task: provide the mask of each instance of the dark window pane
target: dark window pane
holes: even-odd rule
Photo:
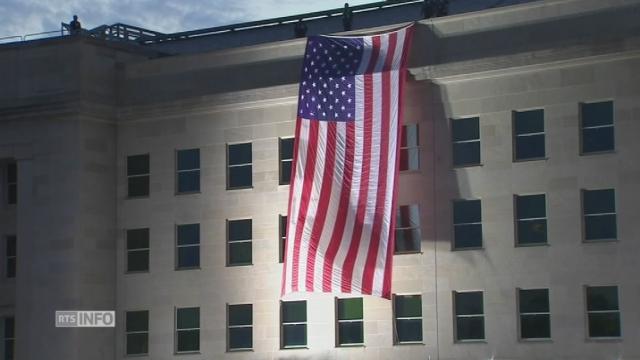
[[[133,334],[127,334],[126,339],[127,343],[126,344],[126,354],[129,355],[148,354],[148,333],[135,333]]]
[[[457,318],[456,320],[457,340],[480,340],[484,339],[484,317],[464,317],[462,318]]]
[[[297,324],[295,325],[284,325],[282,330],[283,332],[283,347],[305,346],[307,342],[306,340],[307,336],[307,328],[306,324]]]
[[[418,227],[420,226],[420,222],[419,207],[416,205],[404,205],[399,207],[397,214],[396,228],[405,228]]]
[[[545,137],[543,133],[539,135],[525,136],[519,136],[515,138],[516,144],[516,159],[519,160],[539,158],[545,157]]]
[[[236,144],[228,145],[228,165],[234,165],[247,164],[252,162],[252,143],[244,143],[242,144]]]
[[[544,110],[540,109],[536,109],[538,110],[522,111],[515,112],[514,117],[515,133],[516,135],[534,133],[544,132]]]
[[[196,307],[192,308],[181,308],[177,309],[177,329],[188,329],[199,328],[199,321],[200,309]]]
[[[136,155],[127,157],[127,176],[136,175],[142,175],[151,173],[150,172],[149,157],[148,153],[144,155]]]
[[[250,240],[252,237],[252,219],[243,219],[241,220],[232,220],[228,221],[229,241],[239,240]]]
[[[178,268],[186,268],[199,267],[200,263],[200,250],[199,246],[190,246],[186,247],[178,247]]]
[[[5,260],[7,261],[7,263],[6,267],[7,265],[6,274],[7,278],[12,278],[16,277],[16,258],[9,258]]]
[[[4,332],[5,338],[14,338],[15,336],[15,319],[10,317],[4,319]]]
[[[615,239],[617,238],[616,215],[612,214],[613,215],[589,216],[585,217],[585,240],[589,241],[594,240]]]
[[[349,299],[338,299],[338,320],[346,320],[363,319],[363,298],[351,298]]]
[[[17,164],[15,163],[11,163],[7,165],[7,182],[10,183],[16,183],[17,181]]]
[[[189,171],[187,172],[182,172],[178,173],[178,188],[177,190],[179,193],[194,192],[200,191],[200,171]]]
[[[127,311],[126,314],[126,332],[135,332],[148,331],[149,327],[148,326],[148,315],[149,315],[148,311]]]
[[[200,149],[190,149],[188,150],[179,150],[177,153],[177,169],[181,170],[200,169]]]
[[[131,250],[132,249],[149,248],[149,228],[143,228],[141,229],[135,229],[127,230],[127,249]]]
[[[517,222],[517,240],[519,244],[543,244],[547,242],[547,220],[523,220]]]
[[[287,216],[280,216],[280,224],[279,228],[280,230],[279,251],[279,262],[282,263],[284,262],[284,255],[286,243],[287,220]]]
[[[411,148],[409,149],[400,149],[400,166],[399,171],[411,170],[415,170],[419,169],[419,148]]]
[[[600,286],[596,287],[587,287],[587,307],[588,311],[605,311],[618,310],[618,292],[616,286]]]
[[[177,225],[177,245],[199,244],[200,240],[200,228],[199,224],[187,224],[183,225]]]
[[[464,292],[462,293],[455,293],[455,303],[456,315],[474,315],[483,314],[483,292]]]
[[[294,138],[281,138],[280,141],[280,160],[291,159],[293,159],[293,154]],[[251,162],[251,158],[249,156],[249,161],[246,162]]]
[[[6,239],[6,256],[16,256],[17,251],[16,250],[16,237],[14,236],[7,236]]]
[[[613,101],[604,101],[606,102],[588,103],[582,103],[582,126],[585,127],[608,125],[613,124]]]
[[[532,339],[536,338],[547,339],[551,337],[550,332],[550,316],[545,314],[540,314],[538,315],[521,315],[521,337],[524,339]]]
[[[454,248],[458,249],[469,248],[477,248],[482,247],[482,224],[472,224],[470,225],[456,225],[454,228]]]
[[[228,311],[229,321],[229,326],[246,325],[252,325],[252,304],[242,304],[240,305],[229,305]]]
[[[549,312],[549,304],[548,289],[533,289],[529,290],[519,290],[519,299],[520,303],[519,305],[521,313],[534,313]]]
[[[453,149],[453,164],[457,166],[470,165],[480,164],[480,142],[469,142],[467,143],[458,143],[454,144]]]
[[[229,243],[229,265],[250,265],[252,262],[252,242],[241,242],[237,243]]]
[[[452,137],[453,141],[461,141],[479,139],[479,118],[474,118],[452,120]]]
[[[421,295],[407,295],[405,296],[396,296],[394,306],[395,304],[395,317],[422,317]]]
[[[238,188],[244,188],[252,186],[252,165],[247,166],[229,167],[229,189]]]
[[[476,223],[481,222],[481,200],[464,200],[462,201],[454,201],[453,205],[454,215],[454,224],[472,223]]]
[[[419,252],[421,243],[421,233],[419,228],[417,229],[396,229],[395,250],[396,253],[409,252]]]
[[[284,323],[293,322],[306,322],[307,317],[306,312],[306,301],[292,301],[288,302],[282,302],[282,320]]]
[[[588,315],[589,323],[589,337],[618,337],[621,335],[620,326],[620,313],[593,313]]]
[[[10,204],[17,204],[17,184],[11,184],[8,186],[7,203]]]
[[[615,213],[615,193],[614,189],[604,189],[602,190],[586,190],[583,192],[584,202],[584,214]]]
[[[401,140],[401,147],[415,147],[419,145],[418,132],[418,124],[407,124],[402,127]]]
[[[188,331],[178,331],[177,336],[177,351],[180,352],[197,351],[201,348],[199,347],[200,341],[200,330],[190,330]]]
[[[359,344],[363,343],[363,322],[344,322],[338,324],[339,338],[339,345],[352,344]]]
[[[398,340],[399,342],[422,341],[422,319],[397,319],[396,322],[396,328]]]
[[[138,176],[136,177],[132,177],[128,178],[128,197],[134,197],[149,196],[149,186],[150,176]]]
[[[516,196],[517,219],[543,218],[546,217],[546,198],[544,194],[538,195]]]
[[[291,172],[292,162],[290,161],[286,161],[281,163],[280,184],[281,185],[285,185],[290,183]]]
[[[148,271],[149,269],[149,250],[137,250],[135,251],[129,251],[127,254],[127,272]]]
[[[14,349],[15,345],[15,341],[13,340],[5,340],[5,352],[4,350],[5,355],[5,359],[10,360],[14,360],[14,354],[15,350]]]
[[[229,328],[229,349],[248,349],[252,348],[252,327],[245,327],[241,328]]]
[[[614,150],[614,127],[605,127],[603,128],[583,129],[583,138],[582,136],[583,147],[582,152],[585,153],[595,152],[606,151]]]

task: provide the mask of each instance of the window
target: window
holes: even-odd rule
[[[394,343],[397,344],[422,342],[423,338],[422,329],[422,312],[421,295],[396,295],[393,297],[394,315]]]
[[[228,351],[251,350],[253,346],[252,343],[252,331],[253,325],[252,304],[242,304],[238,305],[228,305],[228,321],[227,325],[228,329]]]
[[[227,181],[227,189],[240,189],[252,187],[252,143],[243,143],[241,144],[229,144],[227,148],[228,153],[227,160],[228,158]]]
[[[584,103],[581,104],[582,130],[581,142],[582,148],[582,154],[594,153],[614,150],[614,146],[615,142],[614,137],[613,108],[613,101],[604,101],[606,102]]]
[[[550,328],[550,318],[549,295],[548,289],[518,289],[518,296],[519,321],[520,329],[520,339],[551,339]]]
[[[13,317],[5,317],[4,320],[4,333],[3,337],[4,347],[4,360],[15,360],[15,321]]]
[[[415,170],[419,170],[419,141],[418,124],[407,124],[402,127],[400,150],[400,171]]]
[[[252,219],[243,219],[241,220],[227,220],[228,234],[228,258],[227,263],[229,266],[240,265],[252,265]]]
[[[484,330],[483,291],[474,291],[472,292],[454,292],[455,324],[456,341],[465,341],[484,340],[485,336]]]
[[[6,174],[7,182],[7,202],[10,206],[17,203],[17,164],[14,162],[7,164],[7,176]]]
[[[279,141],[279,185],[286,185],[290,183],[290,178],[292,166],[293,156],[294,142],[294,138],[280,138]]]
[[[615,205],[615,193],[614,189],[603,189],[601,190],[583,190],[584,235],[585,241],[594,241],[613,240],[617,238],[616,214]]]
[[[346,346],[363,345],[364,343],[363,328],[363,298],[347,298],[345,299],[337,299],[337,346]]]
[[[149,154],[145,154],[141,155],[127,156],[127,165],[128,197],[142,197],[149,196],[150,188],[150,167]]]
[[[149,333],[149,311],[126,311],[126,355],[139,355],[148,353]]]
[[[399,206],[397,214],[396,227],[395,254],[420,252],[421,246],[421,240],[420,219],[419,208],[417,204]]]
[[[305,347],[307,344],[307,307],[306,301],[283,301],[281,304],[281,348],[294,348]]]
[[[452,120],[452,127],[453,153],[453,165],[456,166],[480,165],[480,143],[479,120],[478,116],[473,118]]]
[[[516,209],[516,239],[517,245],[527,245],[546,244],[547,242],[546,196],[543,193],[538,195],[524,195],[515,197]]]
[[[481,204],[481,200],[458,200],[453,202],[454,244],[454,249],[467,249],[482,248],[482,227]]]
[[[176,352],[196,352],[200,350],[200,307],[192,307],[188,308],[176,308]]]
[[[537,110],[519,111],[514,111],[514,154],[515,160],[522,160],[539,159],[545,157],[545,143],[544,120],[544,110],[538,108]]]
[[[16,236],[7,236],[5,240],[6,240],[6,274],[5,272],[7,278],[15,278],[16,274],[16,270],[17,262],[16,264],[17,252],[17,247]]]
[[[604,338],[621,337],[620,312],[618,300],[618,290],[617,286],[595,286],[586,288],[588,325],[588,333],[590,338]]]
[[[200,224],[186,224],[177,226],[177,269],[185,269],[198,268],[200,265]]]
[[[200,149],[189,149],[187,150],[181,150],[177,151],[177,194],[200,192]]]
[[[127,230],[127,272],[143,272],[149,270],[149,255],[150,251],[149,242],[149,228],[142,228],[140,229],[135,229]]]
[[[287,216],[280,215],[279,218],[279,263],[283,263],[284,262],[285,248],[286,244],[287,222]]]

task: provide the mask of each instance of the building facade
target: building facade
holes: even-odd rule
[[[2,277],[0,281],[1,354],[7,359],[124,359],[138,356],[151,359],[640,359],[640,281],[636,275],[640,230],[635,226],[640,202],[640,143],[633,139],[640,131],[640,1],[546,0],[418,21],[410,58],[402,147],[396,253],[394,257],[393,300],[335,294],[297,294],[280,299],[282,237],[289,190],[287,175],[296,113],[298,72],[306,40],[292,39],[166,55],[153,46],[76,36],[0,46],[0,156],[1,162],[0,221]],[[55,310],[116,310],[116,328],[55,328]],[[187,39],[167,41],[172,49],[191,48]],[[399,25],[390,23],[365,30],[382,31]]]

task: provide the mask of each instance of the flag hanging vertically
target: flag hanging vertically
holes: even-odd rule
[[[330,292],[364,294],[390,298],[392,261],[394,247],[395,198],[398,170],[399,135],[402,110],[402,89],[404,84],[407,58],[413,27],[409,26],[389,33],[354,37],[328,36],[313,36],[308,38],[300,82],[292,174],[291,179],[283,279],[282,294],[297,292]]]

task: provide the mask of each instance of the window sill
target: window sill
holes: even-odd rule
[[[175,196],[192,195],[202,194],[200,190],[197,191],[179,192],[175,192]]]
[[[485,164],[481,163],[475,163],[473,164],[466,164],[456,165],[452,165],[452,168],[453,170],[462,169],[474,167],[481,167]]]
[[[517,248],[521,248],[540,247],[548,247],[551,245],[547,242],[545,243],[534,243],[524,244],[516,243],[515,246]]]
[[[587,337],[585,340],[588,342],[622,342],[624,338],[620,337]]]
[[[230,268],[238,267],[253,266],[253,263],[243,263],[239,264],[226,264],[226,267],[232,267]]]
[[[129,275],[144,274],[148,274],[151,272],[148,270],[143,270],[139,271],[125,271],[125,275]]]
[[[416,250],[418,251],[410,251],[394,252],[394,255],[413,255],[417,254],[420,255],[424,253],[420,250]]]
[[[202,353],[198,350],[199,351],[176,351],[175,350],[174,355],[198,355]]]
[[[409,346],[416,345],[423,346],[426,344],[422,341],[408,341],[406,342],[398,342],[394,343],[394,346]]]
[[[482,246],[478,247],[473,247],[459,248],[455,248],[455,247],[450,250],[453,252],[478,250],[484,250],[484,247]]]
[[[549,159],[549,158],[545,156],[546,157],[536,157],[532,158],[518,159],[514,158],[513,161],[513,163],[523,163],[535,161],[548,161]]]
[[[303,346],[291,346],[281,347],[280,350],[308,350],[309,348],[309,347],[305,345]]]
[[[195,266],[193,267],[177,267],[173,270],[177,271],[181,271],[196,270],[201,270],[201,267],[199,266]]]
[[[611,154],[615,154],[617,153],[615,149],[610,149],[612,150],[608,150],[589,152],[582,152],[582,151],[578,154],[581,156],[601,155]]]
[[[246,190],[252,190],[253,188],[253,186],[247,186],[243,187],[232,187],[234,188],[227,187],[226,190],[229,191]]]
[[[488,343],[486,339],[470,339],[468,340],[457,340],[456,339],[455,344],[486,344]]]
[[[360,343],[358,344],[344,344],[336,345],[336,348],[363,348],[365,347],[364,343]]]
[[[252,348],[242,348],[240,349],[227,349],[227,353],[245,352],[252,352],[255,350]]]
[[[583,239],[581,243],[588,244],[609,243],[616,243],[620,241],[621,240],[617,239],[613,238],[614,239],[603,239],[587,240]]]
[[[551,343],[554,341],[550,338],[521,338],[520,337],[519,342],[526,343]]]

